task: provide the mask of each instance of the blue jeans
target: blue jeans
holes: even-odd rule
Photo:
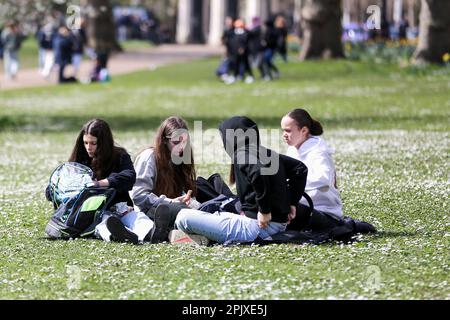
[[[187,233],[192,233],[202,235],[213,241],[224,244],[235,242],[253,242],[257,237],[270,240],[272,235],[285,231],[287,223],[270,222],[267,228],[263,229],[260,228],[256,219],[252,219],[245,216],[227,212],[217,212],[213,214],[193,209],[183,209],[179,212],[175,222],[176,227],[180,230]]]
[[[19,61],[18,52],[16,51],[5,50],[3,54],[4,58],[4,72],[6,77],[9,78],[14,78],[16,75],[18,71],[19,65]]]

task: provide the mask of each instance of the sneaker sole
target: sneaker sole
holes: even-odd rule
[[[122,242],[126,242],[127,240],[132,243],[134,244],[138,244],[139,240],[137,235],[133,233],[126,229],[122,222],[117,218],[115,217],[110,217],[106,222],[107,229],[111,232],[112,237],[117,241]]]
[[[189,245],[204,246],[208,246],[208,245],[210,241],[206,237],[198,235],[192,234],[188,235],[184,233],[175,232],[171,232],[169,235],[169,240],[171,244],[178,245]]]
[[[160,205],[156,210],[154,220],[155,225],[154,227],[155,229],[152,235],[152,239],[151,242],[154,243],[158,243],[162,242],[167,241],[169,232],[168,229],[170,222],[170,208],[166,205]]]

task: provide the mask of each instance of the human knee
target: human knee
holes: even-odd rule
[[[192,214],[192,210],[190,209],[181,209],[178,213],[176,218],[175,221],[176,228],[183,231],[187,231],[186,230],[188,227],[189,216]]]

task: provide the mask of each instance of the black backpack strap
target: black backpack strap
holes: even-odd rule
[[[310,213],[312,213],[314,209],[313,201],[312,200],[310,196],[305,192],[303,192],[302,197],[304,197],[308,203],[310,211]]]

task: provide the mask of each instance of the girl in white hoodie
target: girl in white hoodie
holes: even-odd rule
[[[299,230],[308,227],[316,228],[320,229],[332,226],[343,217],[342,204],[339,192],[337,188],[336,175],[332,154],[334,152],[320,136],[323,132],[322,125],[311,117],[307,111],[303,109],[294,109],[282,118],[281,125],[283,132],[283,138],[289,146],[286,154],[301,161],[308,167],[308,173],[305,191],[312,199],[314,206],[314,210],[311,214],[304,197],[300,202],[296,219],[293,219],[289,225],[288,229]]]

